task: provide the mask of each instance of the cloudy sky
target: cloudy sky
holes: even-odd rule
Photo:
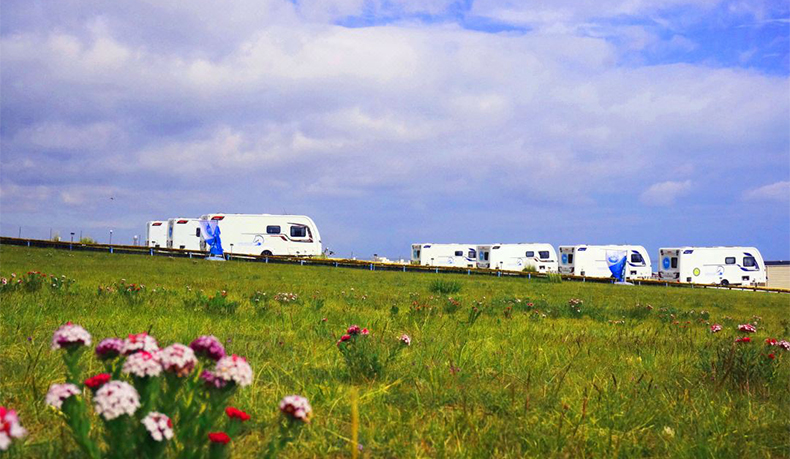
[[[242,0],[233,2],[165,0],[6,0],[0,18],[0,226],[4,235],[47,238],[51,228],[65,235],[75,230],[105,243],[112,228],[115,242],[130,243],[149,220],[221,212],[308,214],[318,223],[325,245],[343,256],[408,256],[411,242],[466,242],[635,243],[645,245],[654,257],[661,245],[757,245],[767,259],[790,259],[790,6],[776,0],[341,0]]]

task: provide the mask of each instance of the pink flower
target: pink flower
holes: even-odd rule
[[[352,326],[348,328],[347,333],[349,335],[355,335],[359,334],[361,330],[359,326],[355,325],[352,325]]]
[[[61,326],[53,335],[51,347],[54,350],[63,348],[70,349],[74,349],[84,345],[88,347],[91,343],[91,336],[83,327],[68,322]]]
[[[144,332],[137,334],[129,334],[125,340],[122,349],[122,354],[129,355],[139,351],[146,351],[150,353],[159,350],[158,344],[155,338]]]
[[[756,328],[754,325],[750,324],[740,324],[738,327],[738,331],[752,333],[756,332]]]
[[[790,351],[790,342],[789,342],[785,340],[782,340],[778,342],[778,346],[784,350],[786,351]]]
[[[119,338],[113,338],[107,338],[103,340],[96,346],[95,353],[100,360],[108,360],[117,357],[123,349],[124,341]]]
[[[402,334],[399,339],[401,343],[407,346],[410,346],[411,342],[411,341],[410,337],[406,334]]]
[[[234,355],[224,357],[217,362],[213,373],[218,378],[228,382],[232,382],[242,387],[250,385],[253,379],[253,373],[251,368],[244,358],[234,354]]]
[[[150,412],[140,421],[145,427],[152,439],[158,442],[172,439],[174,435],[172,422],[170,418],[164,414],[157,412]]]
[[[719,324],[713,324],[712,326],[711,324],[710,331],[712,333],[716,333],[722,330],[723,327]]]
[[[312,413],[312,409],[308,400],[304,397],[297,395],[290,395],[285,397],[284,397],[280,403],[279,408],[284,415],[291,420],[308,423]]]
[[[110,381],[99,389],[94,397],[94,409],[96,413],[102,416],[105,420],[110,421],[124,415],[133,415],[140,406],[139,394],[134,387],[127,383],[122,381]]]
[[[3,406],[0,406],[0,451],[6,451],[10,446],[12,439],[16,438],[18,439],[24,437],[27,433],[26,429],[23,428],[14,409],[13,411]]]
[[[369,330],[367,328],[363,328],[365,329],[362,329],[361,334],[364,335],[369,335]]]
[[[165,371],[173,373],[180,377],[187,376],[192,370],[197,362],[194,351],[191,348],[179,343],[175,343],[162,350],[159,354],[161,364]]]
[[[130,374],[136,377],[141,378],[159,376],[161,373],[163,368],[159,356],[160,352],[158,351],[152,353],[145,351],[140,351],[128,356],[122,367],[122,371],[127,374]]]
[[[45,399],[47,404],[59,410],[61,409],[64,401],[75,395],[80,395],[81,391],[76,385],[68,383],[63,384],[52,384],[50,387]]]
[[[216,337],[212,335],[204,335],[193,340],[189,347],[193,350],[198,357],[205,357],[215,361],[217,361],[226,355],[224,347]]]

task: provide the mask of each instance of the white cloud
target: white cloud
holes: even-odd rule
[[[640,200],[645,204],[653,206],[670,206],[674,204],[678,198],[685,196],[690,190],[692,186],[692,180],[686,180],[681,182],[675,181],[667,181],[656,183],[652,185],[640,195]]]
[[[775,183],[767,185],[754,189],[749,190],[744,193],[744,199],[750,201],[774,201],[785,202],[790,200],[790,181],[780,181]]]

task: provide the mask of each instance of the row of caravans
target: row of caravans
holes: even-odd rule
[[[282,255],[316,256],[322,254],[323,249],[319,231],[312,219],[304,215],[230,214],[217,213],[203,215],[198,218],[173,218],[165,220],[147,222],[146,245],[153,248],[163,247],[207,252],[208,248],[201,233],[204,224],[211,222],[219,229],[219,241],[224,252],[239,254],[272,256],[270,255]]]
[[[658,274],[654,275],[649,254],[642,245],[580,245],[559,247],[559,258],[552,245],[543,243],[485,245],[473,244],[412,244],[412,263],[426,266],[494,269],[516,271],[558,272],[562,274],[589,277],[608,278],[612,276],[607,257],[609,252],[625,253],[625,279],[632,280],[656,278],[666,281],[686,283],[730,285],[765,285],[767,281],[766,267],[759,250],[753,247],[684,247],[659,249]]]

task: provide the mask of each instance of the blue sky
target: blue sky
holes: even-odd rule
[[[65,236],[73,230],[105,242],[113,228],[113,241],[129,243],[148,220],[216,212],[311,214],[321,229],[325,245],[340,255],[406,257],[412,242],[464,242],[637,243],[655,254],[662,245],[757,245],[767,259],[790,259],[790,8],[786,2],[717,0],[602,0],[598,1],[406,0],[241,0],[225,6],[212,1],[10,1],[4,2],[0,25],[0,227],[3,234],[47,238],[51,229]]]

